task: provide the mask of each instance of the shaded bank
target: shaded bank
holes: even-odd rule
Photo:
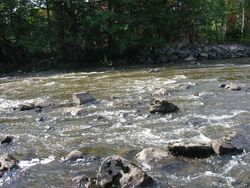
[[[187,46],[181,43],[165,48],[144,48],[132,49],[122,55],[112,56],[114,57],[107,59],[107,49],[93,50],[80,49],[79,57],[77,62],[74,61],[74,54],[69,47],[64,49],[63,55],[48,53],[38,53],[34,54],[28,53],[22,48],[18,48],[11,46],[6,43],[2,43],[0,46],[0,73],[15,72],[19,71],[30,72],[34,72],[53,70],[79,70],[93,68],[98,68],[102,67],[106,68],[130,65],[142,65],[144,64],[149,65],[167,64],[171,63],[178,64],[181,62],[188,62],[194,64],[203,60],[215,60],[235,58],[245,58],[250,57],[250,46],[238,44],[221,44],[199,45],[201,44]]]

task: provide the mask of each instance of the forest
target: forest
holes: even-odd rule
[[[142,50],[147,49],[154,50],[161,49],[181,43],[185,45],[216,43],[231,43],[250,44],[250,0],[0,0],[0,72],[7,72],[19,70],[28,71],[34,71],[56,69],[80,69],[88,67],[109,66],[138,63],[138,55]]]

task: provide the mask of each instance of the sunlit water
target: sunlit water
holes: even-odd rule
[[[0,154],[8,152],[14,154],[20,161],[20,169],[11,172],[0,179],[0,187],[16,187],[20,188],[27,187],[35,188],[39,187],[74,187],[71,180],[76,175],[83,174],[94,176],[103,158],[112,154],[118,154],[135,162],[134,155],[143,148],[152,147],[166,148],[168,143],[175,140],[183,140],[193,142],[205,141],[221,137],[226,130],[235,130],[250,134],[250,59],[238,60],[222,61],[203,63],[198,66],[176,66],[162,67],[160,73],[148,73],[148,68],[142,68],[85,73],[85,72],[63,74],[40,74],[27,76],[7,77],[0,78],[0,139],[7,135],[14,136],[14,142],[8,146],[0,145]],[[159,168],[144,168],[148,173],[158,181],[161,187],[186,187],[190,188],[207,187],[250,187],[250,154],[246,153],[238,156],[214,157],[202,160],[185,161],[179,160],[174,161],[170,164],[164,164]],[[148,106],[152,93],[158,88],[165,88],[173,95],[167,96],[167,100],[177,105],[181,110],[177,113],[166,115],[149,115]],[[73,106],[72,101],[72,93],[89,90],[98,100],[95,104],[84,105],[85,112],[83,116],[75,117],[65,114],[66,109]],[[54,104],[41,112],[29,111],[15,111],[10,109],[22,101],[37,98],[45,98]],[[66,154],[75,149],[83,151],[86,155],[84,159],[74,162],[63,162],[62,159]],[[221,83],[236,83],[242,87],[243,91],[231,91],[220,88]],[[43,117],[46,121],[38,123],[37,119]],[[122,104],[131,103],[126,107]]]

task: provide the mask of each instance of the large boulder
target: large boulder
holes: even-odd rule
[[[92,102],[96,100],[90,93],[86,92],[83,92],[79,93],[74,93],[72,97],[73,97],[73,102],[79,105],[86,104],[84,103]]]
[[[5,155],[0,155],[0,176],[1,178],[4,174],[5,173],[8,171],[18,167],[17,162],[17,161],[14,156],[13,156],[9,154],[3,154]]]
[[[169,152],[174,156],[179,157],[196,158],[205,158],[215,154],[211,144],[209,143],[189,143],[177,142],[169,145],[168,148]]]
[[[145,173],[142,169],[123,158],[119,156],[115,155],[106,158],[102,163],[98,171],[97,176],[97,186],[104,188],[114,187],[119,188],[128,188],[141,187],[145,187],[149,186],[154,183],[153,179]]]
[[[178,111],[179,108],[175,105],[163,99],[152,99],[150,102],[150,106],[149,111],[151,114],[158,113],[156,112],[164,114],[175,112]]]
[[[227,154],[238,154],[243,152],[244,150],[249,151],[250,151],[250,136],[245,136],[236,132],[230,132],[223,137],[219,139],[215,140],[212,141],[212,146],[216,154],[220,155]]]

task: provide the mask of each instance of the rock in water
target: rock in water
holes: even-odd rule
[[[115,155],[114,156],[110,156],[105,159],[102,163],[98,171],[97,176],[97,186],[104,188],[114,187],[121,188],[145,187],[149,186],[154,183],[154,180],[143,171],[142,169],[123,158],[119,156]]]
[[[83,175],[79,175],[81,176],[77,176],[72,179],[72,180],[76,186],[80,187],[89,188],[96,188],[96,178],[90,178],[90,177]]]
[[[75,150],[71,152],[67,155],[65,160],[68,161],[72,161],[83,158],[83,156],[84,156],[82,152],[77,150]]]
[[[180,142],[176,142],[176,143],[171,144],[168,146],[168,150],[172,153],[171,154],[177,157],[197,158],[203,158],[210,157],[210,156],[215,154],[215,153],[211,145],[211,144],[193,143],[188,143],[188,144]]]
[[[150,112],[151,114],[158,113],[156,112],[164,114],[175,112],[178,111],[179,108],[175,105],[163,99],[152,99],[150,103],[149,113]]]
[[[65,114],[66,114],[69,115],[67,114],[74,116],[79,116],[84,114],[84,109],[83,109],[80,107],[73,107],[65,110]]]
[[[219,87],[223,88],[234,91],[240,91],[241,89],[238,85],[231,83],[229,84],[223,84]]]
[[[1,178],[4,174],[5,173],[8,171],[18,167],[17,165],[17,161],[14,156],[13,156],[9,154],[3,154],[5,155],[1,155],[0,158],[0,176]]]
[[[90,93],[86,92],[82,92],[80,93],[74,93],[73,95],[73,99],[74,103],[79,104],[77,105],[81,105],[85,103],[92,102],[96,100]]]
[[[247,137],[243,136],[243,135],[236,132],[232,132],[225,135],[225,136],[220,139],[214,140],[212,142],[212,146],[216,154],[220,155],[227,154],[235,154],[242,153],[244,150],[249,151],[250,147],[250,140],[249,136]]]
[[[173,158],[172,155],[169,154],[169,152],[162,149],[156,148],[147,148],[145,149],[144,149],[140,152],[135,155],[137,156],[135,156],[139,163],[142,164],[154,165],[156,163],[164,163]]]
[[[9,136],[6,136],[1,142],[1,144],[9,144],[13,141],[13,137]]]
[[[151,95],[156,97],[163,96],[170,96],[171,94],[166,90],[168,89],[162,88],[155,90],[153,94]]]
[[[158,68],[153,68],[148,71],[150,73],[156,73],[160,72],[160,69]]]

